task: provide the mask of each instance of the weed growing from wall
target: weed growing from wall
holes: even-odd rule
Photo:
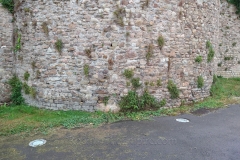
[[[202,62],[202,56],[198,56],[195,58],[195,62],[200,63]]]
[[[213,59],[215,54],[215,50],[214,52],[212,45],[210,41],[207,41],[206,43],[206,47],[208,50],[207,62],[211,62]]]
[[[11,99],[12,103],[16,105],[20,105],[24,103],[24,97],[23,99],[21,91],[22,89],[22,83],[19,78],[15,75],[8,81],[8,83],[11,87]]]
[[[197,83],[198,88],[202,88],[204,85],[204,80],[202,76],[198,76]]]
[[[160,35],[157,40],[158,45],[160,49],[160,51],[163,47],[165,43],[165,41],[162,35]]]
[[[38,69],[36,72],[36,77],[38,80],[41,76],[41,73]]]
[[[33,71],[36,67],[36,62],[34,60],[31,64]]]
[[[149,44],[147,47],[147,51],[146,56],[147,62],[148,64],[150,59],[153,55],[153,44]]]
[[[235,47],[237,43],[238,42],[234,42],[233,44],[232,42],[232,46]]]
[[[25,82],[24,81],[22,88],[23,89],[25,94],[29,95],[30,94],[35,100],[37,92],[36,91],[33,87],[27,86],[29,85]]]
[[[30,95],[30,88],[26,82],[24,82],[22,88],[24,91],[24,93],[28,95],[29,93]]]
[[[32,87],[30,87],[30,95],[33,96],[31,97],[35,99],[36,97],[36,93],[37,95],[36,89]]]
[[[30,76],[30,75],[28,71],[27,70],[24,74],[24,80],[27,81],[28,81],[28,80]]]
[[[103,102],[105,106],[107,105],[110,97],[108,96],[106,97],[104,97]]]
[[[13,14],[14,12],[14,0],[0,0],[0,2],[4,8],[6,8],[9,12]]]
[[[119,105],[121,109],[121,111],[132,111],[145,110],[150,108],[154,108],[156,109],[162,107],[166,104],[166,100],[164,98],[162,101],[158,102],[155,97],[149,94],[147,88],[146,87],[144,93],[143,93],[140,97],[136,91],[142,84],[140,82],[140,78],[132,78],[134,74],[133,71],[134,70],[127,70],[127,68],[124,72],[124,74],[126,78],[131,79],[131,82],[132,86],[134,89],[133,91],[129,91],[127,95],[123,97],[122,96],[120,102],[119,100]],[[147,87],[149,84],[149,82],[145,82],[145,86]],[[156,82],[160,85],[161,83],[161,81],[160,80]],[[151,82],[150,85],[154,86],[154,82]],[[130,84],[131,83],[127,82],[127,86],[130,86]]]
[[[226,1],[236,6],[237,12],[236,10],[236,14],[240,14],[240,1],[238,0],[228,0]]]
[[[15,45],[14,50],[15,53],[21,50],[21,34],[18,34],[17,39],[17,41]]]
[[[140,82],[140,78],[132,78],[131,81],[131,83],[134,89],[136,89],[140,87],[141,86]]]
[[[161,100],[159,104],[160,104],[160,107],[164,107],[165,106],[167,101],[165,100],[167,99],[162,99],[164,100]]]
[[[84,75],[87,76],[89,75],[89,65],[85,64],[84,67]]]
[[[157,109],[166,105],[166,101],[164,98],[162,101],[158,102],[155,97],[151,95],[146,91],[140,96],[135,92],[137,91],[129,91],[127,95],[121,98],[120,102],[119,100],[119,105],[121,109],[121,111],[138,111],[142,110],[151,109],[149,108]]]
[[[232,60],[233,60],[233,57],[225,56],[224,59],[225,61]]]
[[[125,69],[123,74],[127,79],[131,79],[134,75],[134,74],[133,70],[129,69]]]
[[[43,31],[48,37],[49,34],[49,30],[47,22],[43,22],[41,26],[42,26]]]
[[[58,39],[55,43],[55,48],[60,54],[61,55],[63,47],[63,43],[61,39]]]
[[[156,84],[158,85],[156,86],[161,86],[162,84],[162,83],[161,79],[158,79]]]
[[[167,87],[172,99],[175,99],[179,97],[179,91],[177,87],[172,80],[169,80],[168,83]]]
[[[211,42],[208,40],[206,43],[206,47],[208,50],[211,46],[212,48]]]
[[[119,7],[119,5],[116,10],[114,12],[115,19],[114,22],[122,27],[124,26],[124,22],[123,18],[125,17],[126,13],[125,9],[123,7]]]

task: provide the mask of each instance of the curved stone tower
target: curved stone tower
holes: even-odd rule
[[[218,53],[219,15],[219,0],[213,0],[152,0],[148,1],[142,0],[47,0],[39,1],[25,0],[16,8],[14,28],[19,32],[14,36],[21,35],[22,50],[16,53],[16,73],[27,85],[36,90],[36,95],[35,99],[28,95],[24,95],[28,103],[35,106],[52,109],[71,109],[92,111],[97,109],[106,110],[117,110],[117,101],[131,89],[130,81],[123,76],[124,69],[132,69],[135,77],[139,77],[142,84],[137,91],[141,93],[147,86],[150,93],[160,100],[166,98],[168,107],[180,106],[181,102],[192,102],[208,96],[215,70],[214,59],[207,63],[208,51],[205,42],[210,41],[215,52]],[[180,98],[171,100],[167,87],[168,80],[174,81],[180,91]],[[197,88],[197,77],[202,76],[204,80],[204,85],[202,89]],[[157,40],[161,35],[165,41],[163,48],[159,47]],[[109,101],[107,106],[102,105],[104,97],[109,97]],[[202,63],[196,63],[194,59],[198,56],[202,56]],[[28,80],[23,77],[27,72],[30,76]],[[55,48],[58,41],[59,51]],[[156,84],[161,80],[161,87]],[[61,40],[63,48],[61,52]]]

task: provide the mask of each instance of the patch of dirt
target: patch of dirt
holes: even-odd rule
[[[199,116],[204,115],[217,110],[218,109],[211,109],[201,108],[196,110],[191,112],[191,114]]]

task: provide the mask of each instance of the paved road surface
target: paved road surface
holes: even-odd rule
[[[57,129],[49,135],[43,136],[37,135],[26,137],[11,137],[7,139],[1,139],[0,148],[0,160],[22,159],[31,160],[85,160],[97,159],[106,160],[110,159],[115,160],[119,159],[123,160],[127,159],[140,160],[213,160],[240,160],[240,105],[234,105],[230,107],[214,111],[200,116],[191,114],[182,115],[174,117],[158,117],[148,121],[124,121],[111,124],[96,128],[83,128],[71,130],[61,129]],[[29,142],[38,138],[44,138],[48,142],[43,146],[33,148],[28,146]],[[176,118],[186,118],[190,120],[189,124],[176,122]]]

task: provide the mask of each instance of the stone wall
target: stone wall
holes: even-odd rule
[[[22,50],[16,54],[16,71],[19,77],[31,87],[36,89],[37,94],[35,99],[28,95],[24,95],[28,103],[40,107],[52,109],[71,109],[92,111],[97,109],[106,110],[117,108],[117,101],[131,89],[131,85],[127,86],[129,81],[123,75],[124,69],[133,69],[136,77],[140,78],[142,85],[138,90],[139,94],[147,87],[150,93],[160,100],[167,99],[167,107],[179,106],[183,102],[192,102],[208,96],[211,85],[216,63],[207,61],[206,41],[210,40],[215,51],[218,54],[219,36],[219,0],[187,0],[183,1],[169,0],[158,0],[150,1],[149,5],[143,0],[67,0],[44,0],[40,1],[24,0],[16,10],[15,19],[15,25],[22,37]],[[172,80],[180,90],[180,99],[171,99],[167,87],[168,80]],[[55,43],[58,39],[63,41],[63,49],[60,54],[55,48]],[[160,49],[157,44],[157,39],[161,34],[165,40],[164,48]],[[204,80],[204,86],[201,90],[197,86],[197,76],[202,76]],[[147,62],[146,56],[149,46],[153,46],[153,54]],[[109,95],[110,99],[107,106],[103,106],[103,99]],[[203,61],[199,64],[194,61],[197,56],[203,56]],[[89,66],[89,76],[84,75],[84,66]],[[28,82],[23,77],[26,72],[31,73]],[[158,79],[163,83],[160,87],[156,85]],[[126,13],[120,14],[121,8],[125,9]],[[90,55],[85,53],[91,49]],[[146,82],[151,85],[145,86]]]
[[[229,4],[226,0],[222,0],[221,4],[220,19],[220,28],[219,49],[219,55],[217,63],[218,63],[217,72],[218,75],[222,75],[224,77],[239,77],[240,75],[240,41],[239,43],[240,37],[240,29],[239,25],[240,23],[240,19],[239,15],[236,14],[236,9],[234,5]]]
[[[8,84],[7,83],[7,82],[12,75],[13,62],[12,43],[12,35],[13,29],[12,20],[12,16],[7,10],[3,8],[1,4],[0,5],[0,50],[0,104],[2,103],[9,102],[10,94],[10,89]]]

